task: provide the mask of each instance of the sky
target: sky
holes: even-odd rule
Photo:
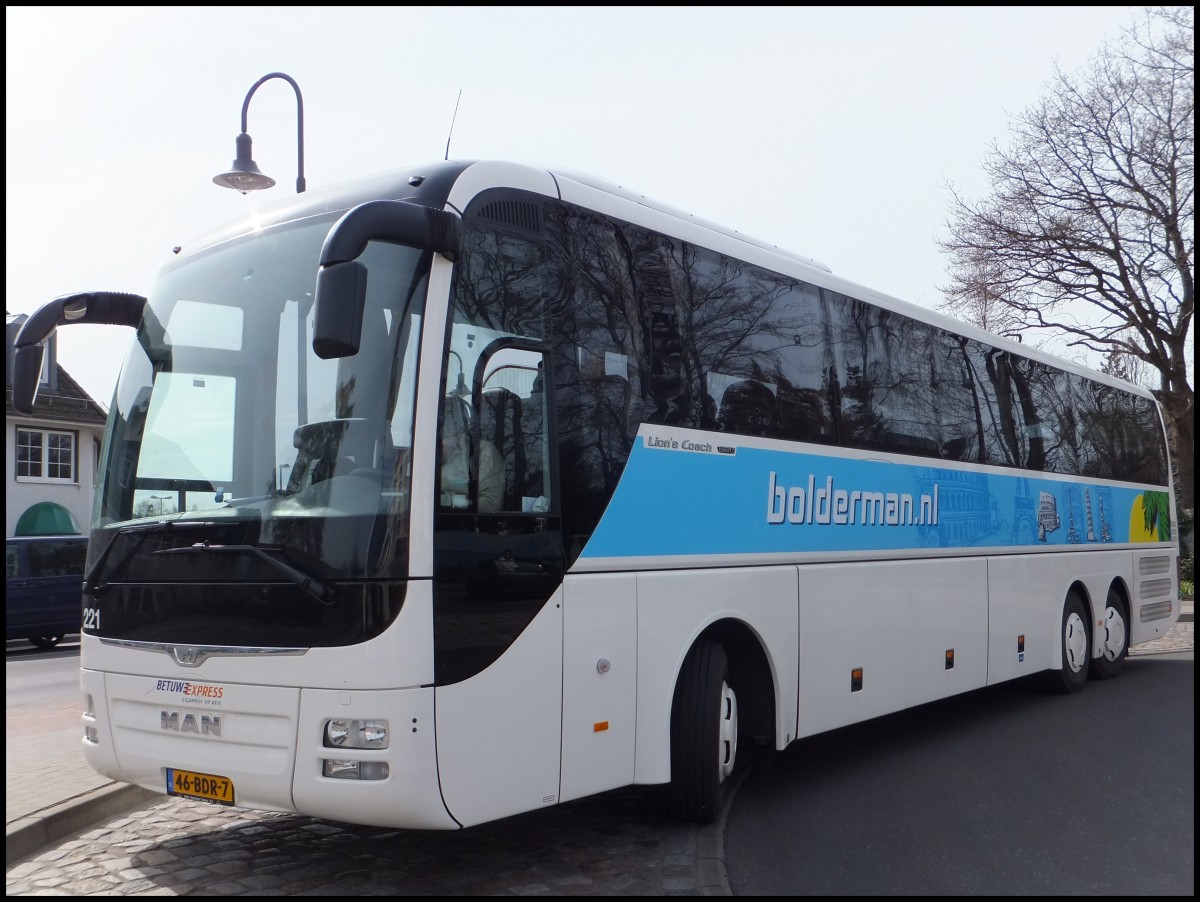
[[[243,196],[211,181],[233,161],[243,101],[257,79],[276,71],[294,78],[303,97],[304,174],[309,188],[431,161],[450,157],[550,164],[603,177],[654,199],[819,261],[851,281],[936,310],[949,277],[937,240],[945,236],[950,186],[972,200],[990,194],[982,164],[992,142],[1006,143],[1012,120],[1045,96],[1058,66],[1075,73],[1131,22],[1138,7],[350,7],[6,7],[6,310],[27,314],[58,296],[91,289],[147,293],[175,245],[294,192],[298,166],[297,97],[287,81],[272,78],[255,92],[247,113],[255,160],[278,184]],[[96,400],[107,406],[132,332],[118,327],[76,326],[59,330],[59,362]]]

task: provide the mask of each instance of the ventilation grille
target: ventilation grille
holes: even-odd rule
[[[1171,575],[1172,557],[1164,555],[1141,557],[1137,563],[1137,571],[1138,575],[1137,590],[1139,602],[1139,619],[1143,623],[1170,618],[1175,608],[1174,582]]]
[[[1138,571],[1139,577],[1148,577],[1166,574],[1170,572],[1171,564],[1171,560],[1169,556],[1157,556],[1153,557],[1144,557],[1139,560],[1138,565]]]
[[[1171,616],[1173,606],[1171,601],[1164,601],[1151,604],[1145,604],[1141,606],[1139,614],[1141,623],[1145,623],[1165,619]]]
[[[1139,583],[1139,597],[1144,602],[1153,599],[1170,596],[1172,585],[1170,578],[1162,579],[1144,580]]]
[[[477,217],[534,233],[540,233],[542,229],[541,218],[541,208],[533,203],[517,201],[496,201],[485,205],[480,209]]]

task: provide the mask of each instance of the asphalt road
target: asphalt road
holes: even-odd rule
[[[80,695],[79,654],[79,635],[67,636],[62,643],[50,650],[37,649],[25,640],[11,640],[6,642],[6,706],[11,706],[36,702],[59,702],[64,699],[78,700]]]
[[[801,741],[776,758],[773,768],[753,770],[740,787],[726,826],[723,847],[733,895],[1194,895],[1194,659],[1190,653],[1131,658],[1117,680],[1091,683],[1075,696],[1043,696],[1028,681],[998,686]]]

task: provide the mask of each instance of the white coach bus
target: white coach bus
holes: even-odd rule
[[[824,266],[589,177],[504,163],[442,161],[296,196],[185,247],[162,270],[149,297],[108,292],[62,296],[31,316],[19,334],[14,404],[29,409],[44,339],[60,324],[119,323],[136,329],[110,405],[83,594],[83,745],[90,765],[110,777],[176,796],[372,825],[424,829],[462,828],[633,784],[662,784],[678,817],[711,821],[737,764],[823,731],[1027,675],[1062,693],[1118,674],[1130,645],[1161,637],[1178,618],[1177,527],[1164,425],[1151,393],[840,279]]]

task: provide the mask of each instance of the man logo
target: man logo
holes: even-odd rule
[[[173,657],[177,664],[182,666],[193,667],[198,666],[206,660],[208,656],[208,651],[196,646],[173,646],[170,650]]]
[[[220,737],[222,728],[222,717],[215,715],[197,715],[193,713],[184,714],[181,719],[180,712],[162,710],[160,714],[160,726],[162,730]]]

